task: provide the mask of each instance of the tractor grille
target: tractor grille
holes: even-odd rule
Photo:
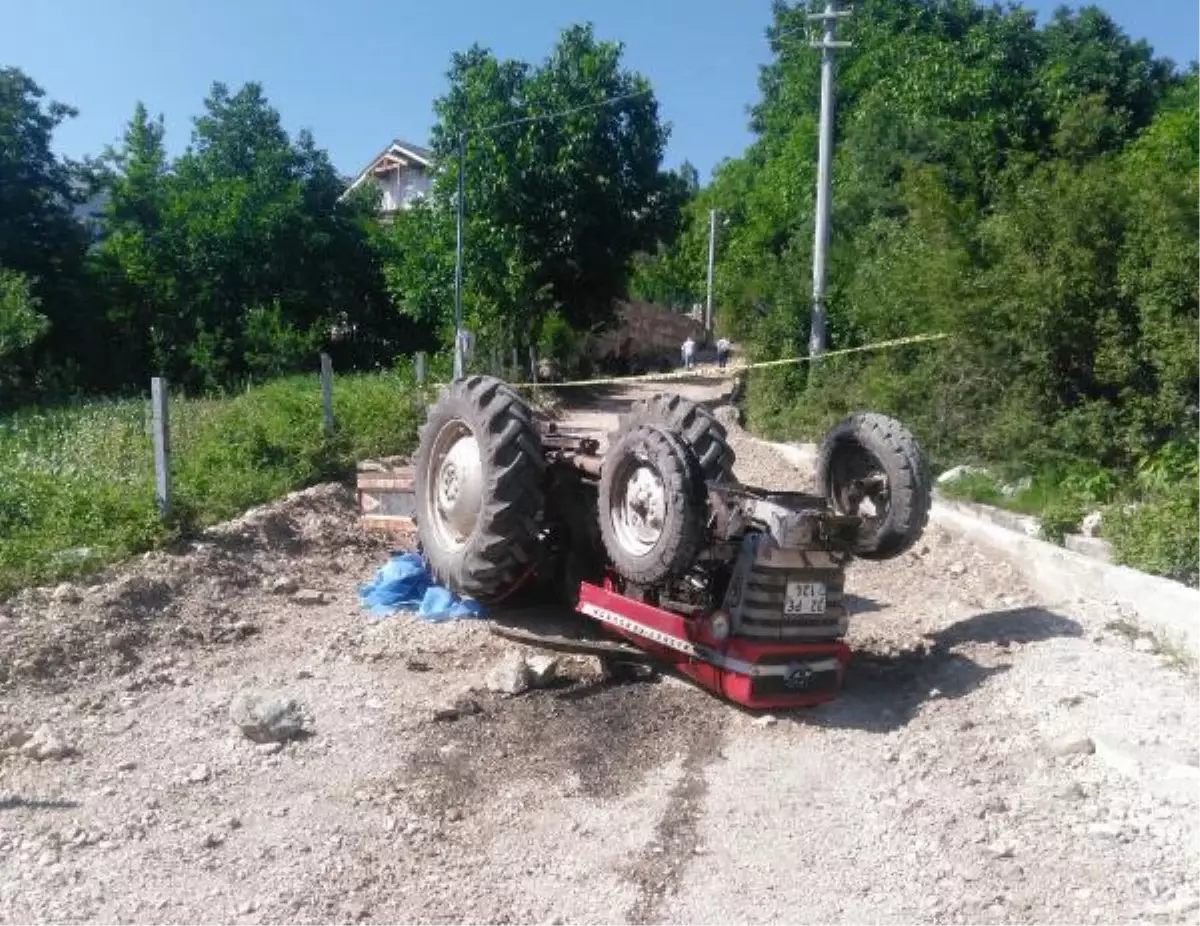
[[[745,599],[733,632],[740,636],[766,640],[796,641],[839,638],[846,634],[848,627],[847,613],[843,598],[844,573],[841,568],[803,568],[769,565],[759,562],[752,567],[745,586]],[[788,583],[824,583],[826,595],[824,612],[815,614],[784,614]]]

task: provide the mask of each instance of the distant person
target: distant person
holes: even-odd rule
[[[719,369],[725,369],[727,365],[731,351],[731,342],[722,336],[716,343],[717,360]]]
[[[683,364],[686,369],[693,369],[695,361],[695,355],[696,343],[690,334],[682,344],[682,354]]]

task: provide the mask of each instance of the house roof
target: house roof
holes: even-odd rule
[[[354,189],[370,176],[378,171],[398,166],[417,166],[421,168],[430,168],[433,162],[433,154],[428,148],[397,138],[371,160],[348,185],[347,192]]]

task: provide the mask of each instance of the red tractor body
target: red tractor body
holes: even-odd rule
[[[713,639],[708,617],[692,618],[621,595],[609,588],[582,583],[577,611],[601,624],[607,631],[622,637],[681,672],[705,688],[733,702],[752,709],[779,709],[810,706],[831,700],[839,692],[850,653],[849,646],[838,640],[818,642],[764,642],[740,638]]]

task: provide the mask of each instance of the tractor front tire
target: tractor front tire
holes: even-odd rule
[[[661,427],[641,426],[627,433],[606,452],[598,493],[598,512],[602,542],[614,569],[627,580],[638,585],[652,585],[683,573],[692,565],[704,541],[706,502],[705,488],[694,453],[675,434]]]
[[[488,603],[507,595],[529,573],[538,551],[539,522],[544,502],[543,482],[546,463],[529,407],[508,385],[493,377],[474,376],[451,383],[430,408],[422,429],[415,464],[415,486],[418,533],[425,558],[435,579],[457,594]]]
[[[832,428],[819,447],[817,466],[818,489],[838,514],[860,515],[864,518],[854,550],[855,556],[872,560],[885,560],[899,556],[911,548],[921,536],[928,521],[932,498],[932,484],[929,466],[914,436],[897,420],[878,413],[858,413],[847,418]]]
[[[627,413],[620,415],[617,429],[609,435],[609,446],[615,446],[625,435],[642,426],[655,426],[674,433],[678,438],[689,446],[698,462],[704,481],[726,483],[733,481],[733,468],[736,457],[728,442],[726,429],[707,408],[678,394],[662,393],[634,403]]]

